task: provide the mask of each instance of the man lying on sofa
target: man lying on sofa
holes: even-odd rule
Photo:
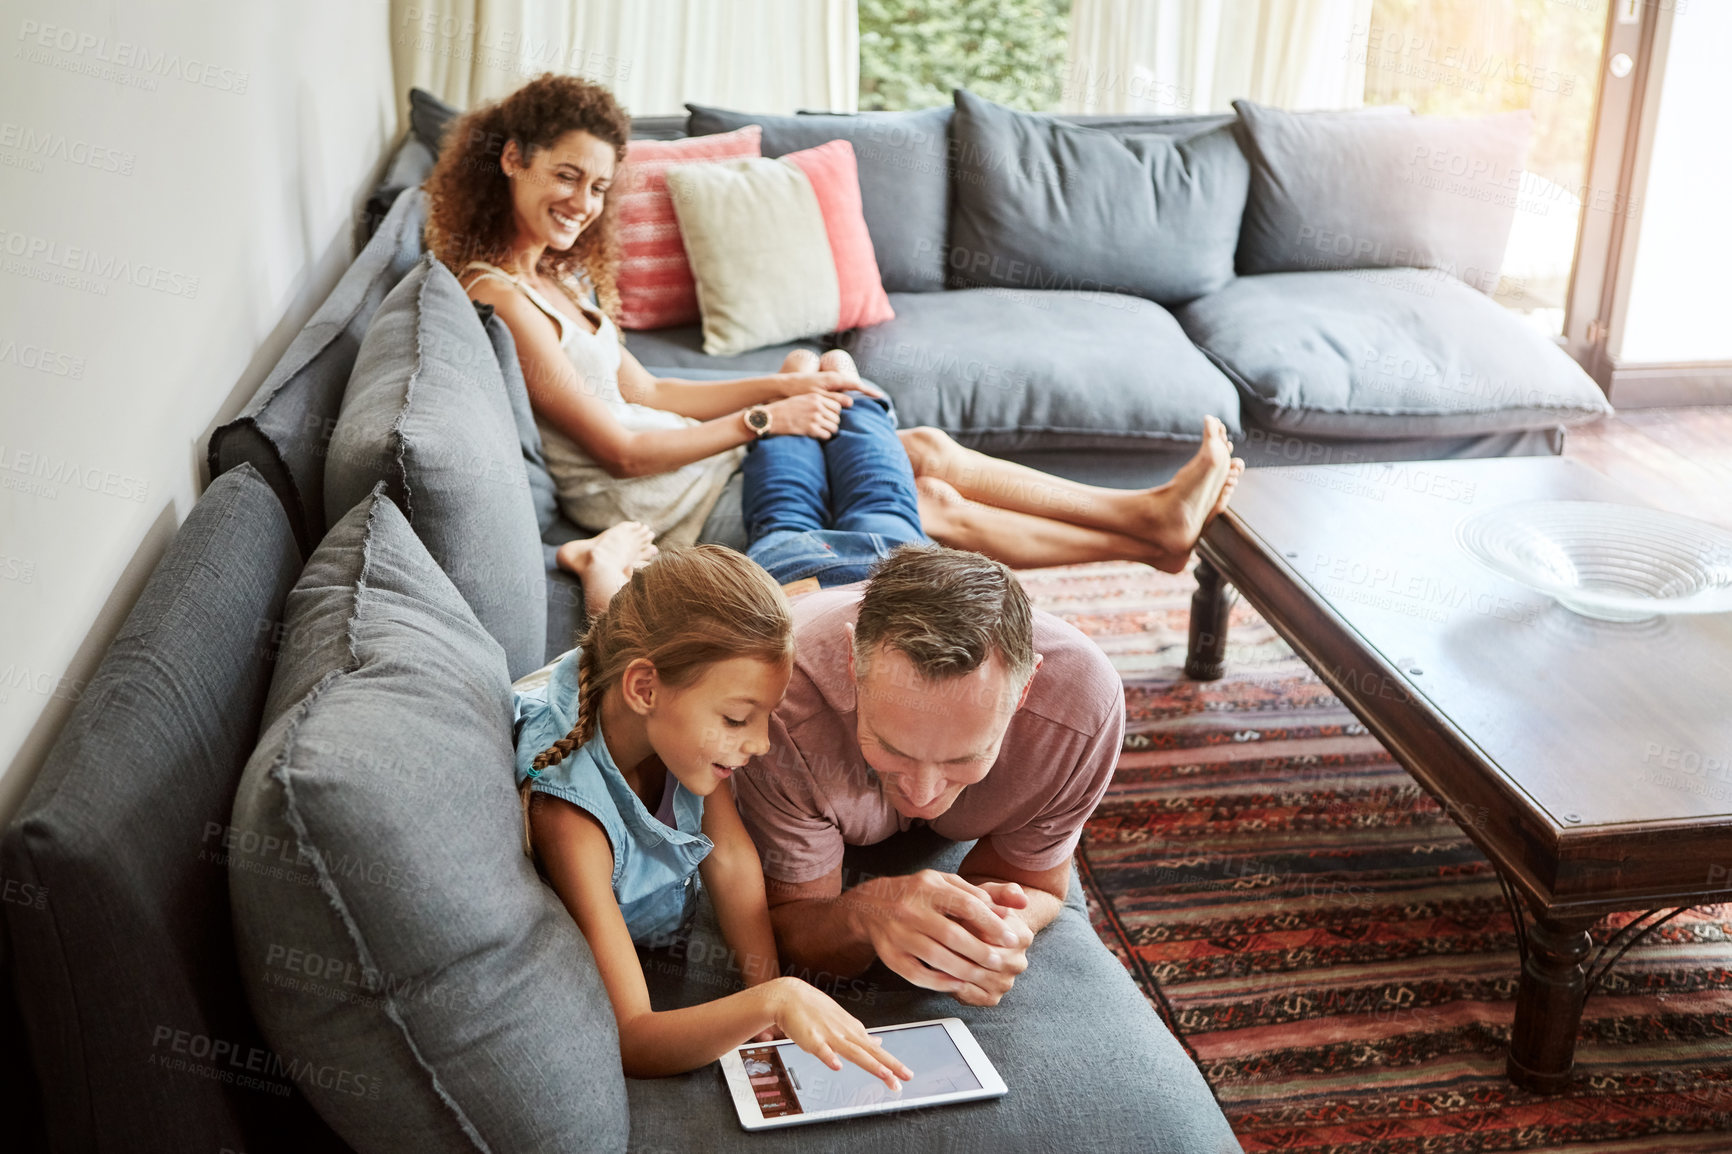
[[[754,443],[745,461],[744,510],[752,556],[785,585],[813,577],[824,588],[795,598],[796,670],[770,727],[771,750],[736,779],[738,809],[760,850],[780,957],[802,970],[852,976],[878,959],[916,986],[950,993],[965,1004],[997,1004],[1027,966],[1027,947],[1061,909],[1081,828],[1108,785],[1125,731],[1122,685],[1103,653],[1077,629],[1031,606],[1009,568],[980,555],[930,545],[920,529],[914,478],[884,401],[857,397],[830,441],[788,436]],[[841,865],[845,846],[874,844],[922,822],[953,841],[978,840],[955,874],[930,871],[847,882]]]

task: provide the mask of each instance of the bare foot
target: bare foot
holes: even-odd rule
[[[820,371],[821,361],[813,351],[805,348],[798,348],[789,352],[778,371],[784,373],[809,373]]]
[[[1154,545],[1164,558],[1156,567],[1171,572],[1182,571],[1204,526],[1215,511],[1232,468],[1231,446],[1224,424],[1210,415],[1205,420],[1203,441],[1194,457],[1181,467],[1170,482],[1147,491],[1141,523],[1127,527],[1125,531]]]
[[[569,542],[559,547],[556,556],[559,566],[579,577],[584,590],[586,611],[593,617],[628,580],[634,570],[653,559],[659,553],[651,530],[640,522],[628,521],[614,526],[591,538]]]
[[[1244,472],[1245,464],[1243,460],[1235,457],[1231,459],[1228,473],[1216,502],[1207,519],[1211,521],[1227,508],[1232,494],[1238,481]]]

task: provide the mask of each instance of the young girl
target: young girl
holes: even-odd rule
[[[673,1074],[704,1066],[735,1046],[781,1032],[834,1069],[851,1060],[894,1089],[912,1074],[834,1000],[803,980],[780,976],[760,861],[725,782],[753,756],[769,751],[768,722],[790,679],[793,650],[792,623],[784,593],[758,565],[721,545],[670,550],[636,571],[543,684],[521,688],[517,696],[517,776],[525,807],[525,846],[586,936],[616,1015],[625,1073],[637,1077]],[[710,893],[724,938],[738,960],[747,989],[704,1005],[653,1011],[635,947],[677,932],[695,908],[699,880]]]

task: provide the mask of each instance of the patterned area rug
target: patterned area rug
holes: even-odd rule
[[[1115,781],[1087,828],[1079,858],[1096,927],[1200,1066],[1246,1150],[1317,1154],[1441,1154],[1510,1150],[1732,1151],[1732,904],[1686,912],[1629,952],[1586,1006],[1572,1088],[1551,1099],[1515,1089],[1503,1075],[1518,972],[1515,938],[1492,868],[1475,847],[1259,617],[1242,603],[1233,612],[1226,678],[1204,685],[1182,676],[1192,579],[1126,563],[1024,572],[1034,602],[1076,624],[1103,646],[1125,680],[1130,725]]]

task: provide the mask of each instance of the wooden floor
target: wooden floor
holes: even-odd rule
[[[1591,467],[1629,489],[1631,502],[1649,504],[1732,528],[1732,405],[1661,409],[1628,409],[1595,424],[1568,430],[1564,455]]]

